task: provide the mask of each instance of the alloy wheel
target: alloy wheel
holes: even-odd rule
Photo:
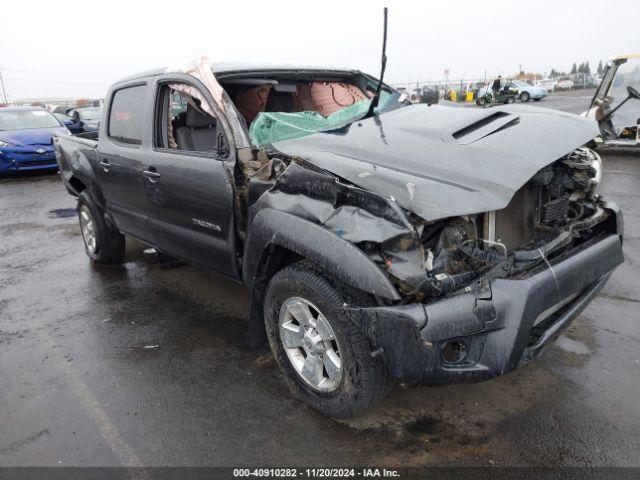
[[[338,388],[343,374],[342,362],[339,345],[331,324],[318,308],[310,302],[300,297],[291,297],[283,302],[279,315],[279,322],[280,338],[288,358],[295,371],[304,382],[315,390],[323,392],[331,392]]]
[[[90,212],[86,205],[81,205],[79,212],[79,216],[82,236],[86,247],[91,254],[96,252],[97,242],[94,222]]]

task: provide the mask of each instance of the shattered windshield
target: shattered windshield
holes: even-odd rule
[[[339,129],[365,116],[369,109],[372,100],[364,99],[340,109],[329,115],[325,116],[315,111],[285,112],[260,112],[250,126],[250,134],[252,143],[257,147],[269,145],[275,142],[297,138],[316,133]],[[382,90],[379,103],[374,113],[379,114],[394,108],[402,101],[402,94],[398,92],[390,93]]]
[[[640,90],[640,59],[636,58],[627,61],[619,65],[616,72],[607,95],[609,102],[609,110],[615,109],[623,101],[628,97],[627,88],[629,86],[633,87],[637,90]],[[630,99],[618,110],[613,114],[612,121],[614,128],[618,131],[630,126],[637,124],[640,117],[640,101],[635,99]]]

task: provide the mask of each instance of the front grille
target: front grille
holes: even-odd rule
[[[34,150],[24,148],[26,149],[13,149],[9,151],[5,151],[5,156],[9,158],[13,159],[19,162],[25,161],[45,159],[55,158],[55,152],[53,149],[47,150],[43,153],[38,153]]]
[[[47,166],[51,165],[56,164],[56,160],[54,157],[53,159],[35,160],[30,160],[26,161],[24,160],[17,162],[22,166],[26,167],[33,166]]]
[[[570,201],[568,196],[561,196],[545,203],[542,208],[542,218],[541,216],[542,223],[548,224],[553,222],[556,220],[566,218],[570,207]]]

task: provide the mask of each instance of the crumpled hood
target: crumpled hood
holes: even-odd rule
[[[16,130],[10,130],[0,131],[0,140],[4,141],[17,146],[40,145],[52,145],[52,135],[64,133],[68,133],[67,129],[63,127],[54,127],[52,128]]]
[[[548,109],[525,106],[504,106],[485,109],[414,105],[356,122],[341,130],[316,134],[301,138],[274,143],[272,147],[287,155],[300,158],[377,194],[394,197],[399,205],[427,220],[498,210],[506,207],[517,190],[542,168],[596,137],[599,133],[594,123],[578,116]]]

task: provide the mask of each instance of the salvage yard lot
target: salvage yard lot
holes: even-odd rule
[[[138,243],[128,241],[127,258],[122,267],[93,267],[83,251],[73,200],[56,175],[25,176],[0,180],[0,413],[0,465],[316,465],[637,465],[640,442],[640,342],[638,327],[640,300],[640,213],[640,158],[624,155],[605,155],[603,191],[622,208],[625,218],[625,262],[615,273],[603,291],[552,348],[526,368],[487,383],[439,388],[408,389],[398,384],[386,401],[357,419],[335,422],[322,417],[290,396],[269,351],[249,349],[245,339],[248,296],[243,287],[190,266],[159,265]],[[536,104],[578,113],[587,109],[590,91],[552,96]]]

